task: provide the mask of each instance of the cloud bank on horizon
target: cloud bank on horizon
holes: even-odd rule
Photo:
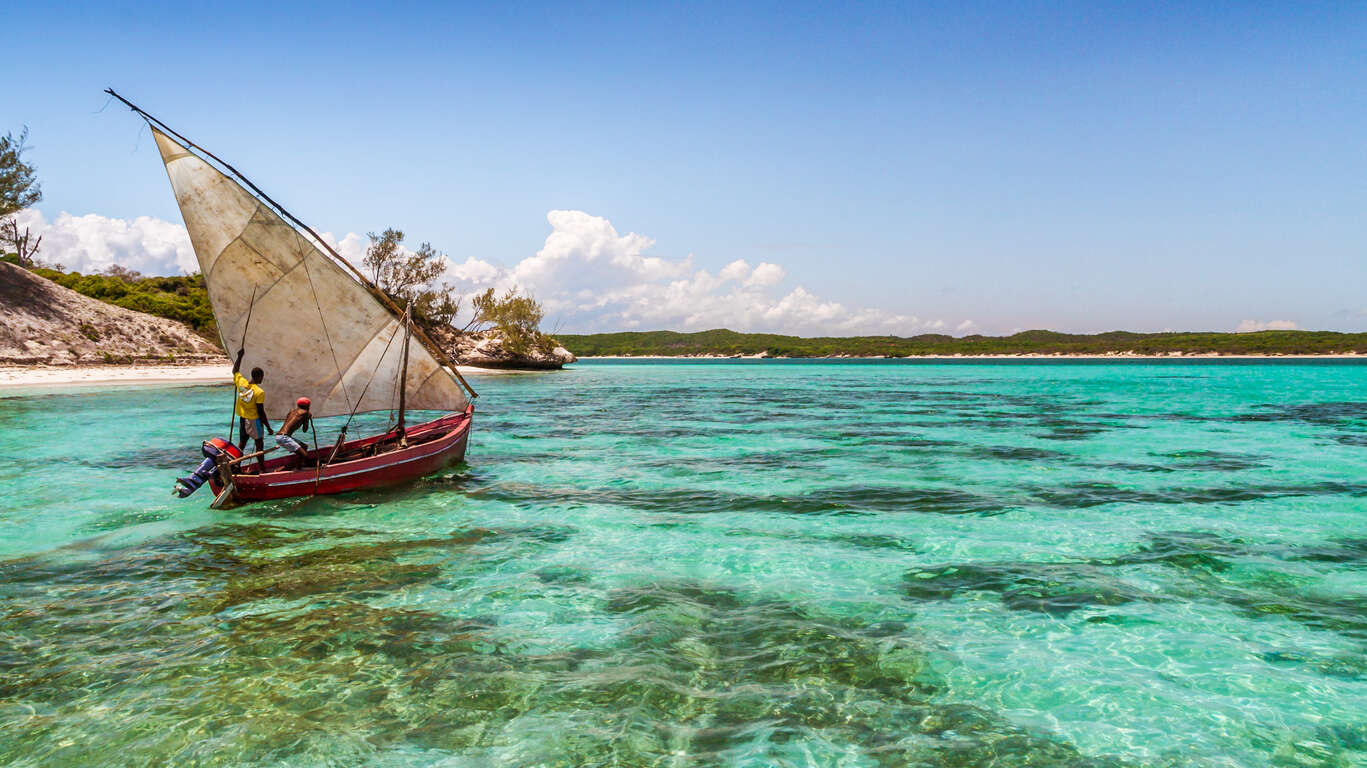
[[[849,307],[810,292],[801,284],[788,287],[788,271],[778,263],[735,260],[714,272],[696,266],[692,255],[678,261],[647,255],[656,240],[637,233],[620,234],[609,220],[580,211],[554,210],[546,214],[551,230],[539,252],[507,268],[474,257],[450,264],[446,276],[459,293],[468,294],[486,288],[526,290],[543,302],[549,323],[568,331],[673,330],[690,331],[724,327],[742,331],[776,332],[799,335],[912,334],[950,330],[950,322],[864,307]],[[346,257],[363,253],[365,243],[357,238]],[[976,327],[966,320],[958,325],[958,332],[969,332]]]
[[[35,237],[42,236],[39,259],[47,263],[59,265],[68,270],[89,273],[100,272],[115,264],[151,275],[188,274],[198,269],[198,263],[184,225],[141,215],[131,221],[92,214],[77,216],[62,211],[52,222],[48,222],[39,210],[30,208],[16,214],[19,228],[29,228]]]
[[[1237,333],[1244,333],[1264,331],[1291,330],[1303,330],[1297,323],[1287,320],[1271,320],[1265,321],[1245,319],[1233,330]]]
[[[788,286],[788,271],[777,263],[736,260],[713,272],[696,266],[692,255],[678,261],[647,255],[656,240],[637,233],[620,234],[608,219],[581,211],[552,210],[546,216],[552,230],[538,252],[509,268],[470,256],[461,262],[449,259],[445,278],[460,295],[471,295],[489,288],[526,290],[543,303],[548,324],[567,332],[671,329],[689,331],[724,327],[745,332],[772,332],[799,335],[913,334],[929,332],[971,333],[977,329],[973,322],[929,319],[868,307],[849,307],[813,293],[800,284]],[[91,214],[76,216],[62,211],[51,223],[35,208],[20,213],[20,224],[43,236],[40,258],[78,272],[100,272],[115,264],[147,274],[183,274],[195,271],[198,265],[184,225],[144,216],[130,221]],[[360,263],[369,239],[353,232],[339,238],[324,232],[322,236],[350,261]]]
[[[801,335],[917,334],[930,332],[960,335],[981,331],[972,320],[927,319],[869,307],[853,307],[816,295],[800,284],[787,287],[789,272],[779,263],[736,260],[713,272],[696,266],[692,255],[677,261],[648,255],[656,240],[637,233],[620,234],[608,219],[577,210],[552,210],[546,215],[551,231],[540,250],[509,268],[471,256],[460,262],[449,259],[445,278],[456,292],[467,297],[493,286],[496,290],[521,289],[539,298],[546,310],[547,324],[566,332],[601,332],[662,329],[688,331],[716,328]],[[115,264],[151,275],[189,274],[199,267],[184,225],[146,216],[126,220],[91,214],[77,216],[63,211],[50,223],[37,208],[19,212],[19,225],[43,237],[40,258],[70,270],[94,274]],[[353,264],[362,261],[369,238],[352,232],[339,239],[325,232],[322,236]],[[1232,331],[1300,330],[1293,321],[1243,319]]]

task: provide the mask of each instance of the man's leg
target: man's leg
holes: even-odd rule
[[[256,425],[255,446],[258,453],[264,451],[264,427],[258,418]],[[264,455],[258,457],[257,461],[258,473],[264,473],[265,469],[265,460]]]
[[[247,426],[245,417],[238,416],[239,428],[239,439],[237,443],[239,450],[245,452],[245,448],[248,438]]]
[[[308,455],[307,451],[302,444],[291,436],[277,434],[276,439],[277,446],[290,452],[288,467],[290,469],[297,469],[304,466],[308,461]]]

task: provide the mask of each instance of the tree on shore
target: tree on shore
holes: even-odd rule
[[[500,297],[492,287],[483,292],[472,299],[474,317],[465,329],[479,331],[496,328],[503,333],[508,351],[515,354],[524,355],[539,347],[547,346],[550,340],[540,332],[540,325],[544,315],[544,308],[532,296],[521,294],[511,288]]]
[[[454,296],[450,285],[440,279],[446,268],[446,257],[425,241],[413,252],[402,246],[405,235],[400,229],[388,228],[379,234],[367,233],[370,240],[363,262],[371,281],[399,305],[411,303],[414,319],[427,330],[440,329],[457,335],[498,329],[504,338],[504,348],[516,355],[526,355],[535,350],[553,348],[553,340],[541,334],[539,327],[544,315],[543,307],[532,297],[511,289],[499,296],[493,287],[473,297],[471,304],[472,314],[463,327],[455,325],[462,301]]]
[[[445,255],[439,252],[428,242],[423,242],[415,252],[402,248],[405,233],[393,228],[388,228],[379,235],[368,233],[370,241],[363,263],[370,272],[372,282],[387,295],[401,305],[411,303],[414,319],[425,327],[451,324],[460,310],[460,300],[453,298],[450,286],[444,282],[437,282],[445,269]]]
[[[9,254],[13,254],[19,266],[30,269],[36,266],[35,256],[41,243],[42,237],[32,238],[30,230],[27,226],[21,231],[18,225],[17,217],[10,216],[0,221],[0,249]]]
[[[119,279],[127,283],[133,283],[143,278],[143,274],[138,271],[127,268],[117,264],[112,264],[100,274],[110,277]]]
[[[38,203],[42,197],[41,187],[37,180],[34,167],[22,160],[22,154],[27,148],[28,130],[26,126],[17,137],[11,132],[0,138],[0,249],[17,256],[19,266],[32,267],[42,238],[33,239],[27,226],[21,233],[15,214]]]

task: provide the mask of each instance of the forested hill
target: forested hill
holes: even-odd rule
[[[1183,354],[1262,355],[1354,353],[1367,354],[1367,333],[1350,334],[1319,331],[1269,331],[1245,333],[1184,332],[1178,333],[1135,333],[1119,331],[1087,335],[1035,330],[999,337],[974,335],[958,338],[940,334],[927,334],[910,337],[883,336],[806,338],[771,334],[750,334],[720,329],[691,333],[666,331],[589,334],[557,334],[557,338],[581,357],[606,356],[749,356],[765,354],[776,357],[900,357],[924,355],[998,355],[1033,354],[1098,355],[1131,353],[1145,355]]]

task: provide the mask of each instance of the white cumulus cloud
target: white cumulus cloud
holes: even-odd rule
[[[947,321],[845,304],[814,294],[801,284],[788,284],[789,272],[778,263],[734,260],[714,272],[696,266],[693,254],[674,260],[649,254],[656,240],[634,232],[620,233],[609,220],[580,211],[552,210],[546,216],[551,229],[540,251],[508,267],[473,257],[458,262],[449,258],[443,279],[458,293],[467,296],[487,289],[528,291],[544,304],[548,323],[569,332],[644,329],[700,330],[714,328],[810,335],[884,334],[909,335],[951,328]],[[36,209],[20,213],[20,224],[44,236],[40,258],[83,272],[97,272],[115,263],[148,274],[179,274],[197,270],[197,262],[184,226],[144,216],[129,221],[96,215],[74,216],[64,212],[49,224]],[[369,239],[353,232],[339,238],[324,232],[322,237],[344,257],[360,268]],[[977,329],[970,320],[954,326],[961,333]]]
[[[331,232],[322,232],[321,237],[349,262],[359,267],[362,263],[370,242],[368,237],[354,233],[349,233],[340,240],[336,239]]]
[[[769,331],[804,335],[873,333],[907,335],[945,328],[945,322],[869,308],[851,307],[815,295],[801,285],[783,288],[788,272],[779,264],[763,262],[753,266],[742,258],[725,265],[715,273],[696,267],[693,255],[675,260],[647,255],[655,240],[636,233],[620,234],[609,220],[580,211],[556,210],[546,216],[552,230],[537,254],[495,274],[487,262],[472,260],[448,268],[448,275],[470,278],[461,284],[476,289],[485,286],[525,289],[545,305],[548,320],[569,331],[640,329],[698,330],[722,327],[743,331]]]
[[[746,282],[747,286],[758,287],[773,285],[782,281],[787,275],[786,270],[779,265],[767,262],[762,262],[752,271]]]
[[[779,265],[767,262],[763,262],[752,268],[746,260],[740,259],[727,264],[719,273],[719,277],[724,281],[735,281],[741,283],[747,287],[761,287],[773,285],[782,281],[787,275],[786,270]]]
[[[505,271],[501,268],[489,262],[471,257],[460,263],[450,262],[446,271],[446,278],[455,285],[467,284],[471,286],[500,287],[507,287]]]
[[[1234,332],[1240,333],[1275,330],[1301,330],[1300,326],[1294,322],[1286,320],[1277,320],[1263,321],[1247,319],[1240,322]]]
[[[20,229],[27,227],[35,238],[42,236],[38,257],[42,262],[60,264],[70,271],[96,273],[116,264],[147,274],[162,275],[188,274],[199,269],[188,234],[183,225],[145,216],[137,217],[131,221],[92,214],[77,216],[62,211],[51,223],[36,209],[27,209],[16,214]]]
[[[739,259],[728,264],[720,271],[719,275],[722,280],[729,280],[742,281],[749,277],[752,271],[750,266],[747,261],[743,259]]]

